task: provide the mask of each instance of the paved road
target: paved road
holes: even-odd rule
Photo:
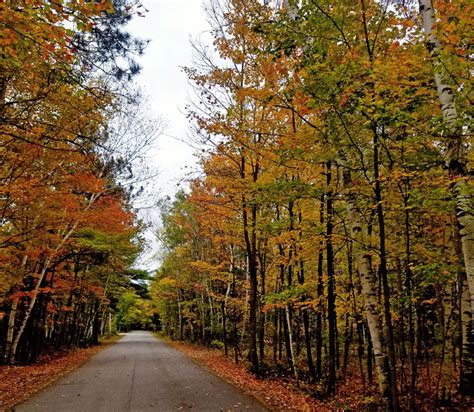
[[[34,396],[27,402],[15,408],[15,411],[88,412],[108,411],[112,412],[133,411],[176,411],[190,409],[197,411],[227,411],[231,410],[262,411],[266,410],[260,403],[242,393],[231,385],[194,363],[185,356],[147,332],[131,332],[123,337],[118,343],[96,355],[80,368],[62,378],[44,391]]]

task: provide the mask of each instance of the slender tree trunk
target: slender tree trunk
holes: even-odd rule
[[[474,378],[472,374],[474,370],[473,359],[469,355],[469,351],[474,352],[474,348],[473,323],[470,298],[468,289],[466,283],[465,277],[463,275],[461,290],[461,312],[462,338],[461,355],[460,353],[461,363],[461,377],[460,388],[463,394],[470,396],[474,395],[474,389],[472,385]]]
[[[353,325],[351,321],[348,313],[346,313],[345,318],[344,342],[344,346],[343,367],[343,371],[345,375],[347,368],[348,364],[350,347],[352,342],[353,332]]]
[[[249,205],[245,194],[242,194],[242,210],[244,237],[246,248],[249,278],[250,282],[249,303],[249,338],[250,342],[248,358],[252,365],[253,372],[258,374],[259,364],[257,349],[257,320],[258,298],[258,286],[256,252],[256,227],[257,209],[256,205]],[[241,178],[246,179],[246,164],[245,157],[241,156]],[[249,215],[250,208],[250,217]]]
[[[323,307],[322,300],[324,292],[323,273],[323,240],[321,239],[319,243],[318,262],[317,270],[318,274],[318,280],[317,293],[318,303],[316,319],[316,372],[318,379],[322,379],[322,352],[323,342],[322,338],[323,320]],[[325,196],[321,194],[320,207],[320,224],[322,229],[324,222]]]
[[[368,380],[369,382],[373,382],[373,357],[374,359],[372,340],[370,336],[370,332],[369,330],[369,334],[366,339],[367,341],[367,372]],[[365,324],[363,329],[367,331],[368,327],[365,327]]]
[[[246,286],[245,291],[245,295],[243,312],[242,331],[240,338],[240,344],[243,345],[246,334],[246,332],[249,310],[249,305],[250,295],[249,290]],[[246,269],[245,273],[246,279],[246,283],[248,284],[250,280],[249,271],[249,266],[248,259],[247,257]]]
[[[435,81],[444,122],[446,127],[447,141],[445,158],[448,169],[453,181],[453,196],[456,202],[456,213],[462,247],[462,251],[469,295],[469,301],[471,320],[474,312],[474,217],[472,197],[472,185],[469,180],[469,173],[466,152],[466,143],[462,134],[463,129],[456,109],[454,91],[449,81],[449,76],[441,59],[442,50],[441,43],[434,29],[436,22],[432,0],[419,0],[420,13],[422,17],[424,31],[427,37],[426,45],[431,57]],[[462,374],[460,381],[460,392],[465,395],[474,395],[474,334],[472,321],[467,325],[469,329],[463,337],[467,340],[463,341]]]
[[[384,327],[384,332],[387,343],[388,355],[390,363],[391,382],[392,386],[393,402],[394,409],[399,409],[398,404],[398,393],[396,373],[396,355],[393,328],[391,312],[391,308],[390,297],[391,293],[388,280],[387,257],[386,247],[385,220],[382,195],[382,189],[379,168],[379,139],[378,132],[374,125],[374,137],[373,141],[374,145],[374,162],[373,160],[374,169],[376,208],[379,230],[380,267],[379,272],[383,295],[383,305],[385,318]]]
[[[309,373],[311,382],[316,382],[316,372],[313,359],[311,340],[310,316],[309,309],[306,307],[302,309],[302,315],[303,327],[305,343],[306,355]],[[300,262],[299,283],[303,286],[305,282],[304,269],[304,264],[302,260]]]
[[[303,325],[305,342],[306,354],[307,360],[311,383],[316,381],[316,372],[313,359],[312,349],[311,342],[310,319],[309,312],[307,308],[302,309]]]
[[[92,326],[91,343],[95,345],[99,344],[99,339],[101,322],[100,309],[100,301],[98,300],[97,299],[94,309],[93,317],[92,322]]]
[[[5,350],[4,355],[4,359],[8,362],[10,358],[10,355],[12,351],[12,346],[13,346],[17,312],[19,301],[18,297],[14,296],[12,301],[12,305],[10,310],[7,329],[7,334]],[[28,255],[25,255],[22,260],[21,268],[21,272],[24,276],[26,264],[28,259]]]
[[[394,388],[394,384],[391,380],[392,378],[391,367],[383,331],[383,323],[379,311],[379,307],[376,284],[371,269],[371,256],[366,250],[366,236],[363,231],[360,214],[357,210],[355,200],[353,193],[348,193],[347,200],[348,220],[355,253],[355,264],[360,277],[367,321],[370,333],[370,337],[373,349],[379,387],[382,395],[387,404],[388,409],[392,411],[398,410],[398,402]],[[344,172],[344,185],[350,189],[351,179],[350,171],[346,169]]]
[[[294,354],[293,345],[293,338],[292,334],[291,325],[290,312],[289,305],[285,305],[285,318],[288,331],[288,337],[290,366],[293,373],[296,381],[298,382],[298,373]]]
[[[416,337],[414,319],[415,315],[413,301],[413,275],[411,269],[411,243],[410,220],[410,212],[408,208],[408,197],[404,197],[404,207],[405,211],[404,218],[405,252],[404,273],[405,271],[405,287],[407,300],[408,314],[408,327],[409,349],[409,354],[411,374],[410,385],[410,399],[411,407],[414,408],[415,404],[417,373],[417,360],[415,354],[415,343]]]
[[[239,349],[238,332],[237,323],[238,319],[237,310],[237,305],[233,299],[232,306],[232,313],[231,311],[233,326],[233,337],[234,359],[237,365],[239,361]],[[234,299],[237,297],[236,283],[235,264],[234,247],[232,244],[230,248],[231,256],[231,265],[232,281],[232,285],[230,291],[230,296]]]
[[[181,293],[181,290],[179,290],[178,293],[178,301],[177,299],[178,309],[179,322],[180,338],[179,338],[182,342],[183,338],[184,324],[182,313]]]
[[[12,301],[12,305],[10,310],[8,323],[7,336],[4,357],[6,361],[10,360],[10,355],[12,351],[12,347],[14,339],[15,323],[16,318],[19,299],[18,297],[14,296]]]
[[[47,257],[44,263],[35,287],[32,293],[31,299],[19,328],[13,341],[9,355],[8,360],[8,364],[13,364],[17,353],[18,345],[27,325],[34,308],[40,292],[40,288],[50,264],[52,259],[51,257]]]
[[[311,336],[310,315],[309,308],[305,307],[301,310],[303,326],[304,339],[308,369],[310,377],[310,381],[314,383],[317,379],[316,374],[313,358],[311,340]],[[299,265],[298,280],[300,285],[305,285],[305,266],[304,262],[301,257],[299,261]],[[300,234],[300,240],[302,240],[302,229],[301,227],[303,220],[301,209],[298,214],[298,218]],[[304,299],[308,298],[304,295]]]
[[[231,290],[231,283],[228,283],[226,290],[225,297],[221,304],[222,318],[223,339],[225,355],[227,358],[228,354],[228,348],[227,327],[227,306],[228,298],[230,294]],[[231,263],[231,273],[233,273],[233,266]]]
[[[366,389],[366,380],[363,366],[364,354],[364,343],[363,328],[363,324],[361,319],[358,319],[356,326],[357,331],[358,345],[358,357],[359,369],[363,385],[364,393]]]
[[[277,309],[277,315],[279,320],[278,323],[278,328],[279,332],[278,337],[278,357],[279,361],[282,361],[283,357],[283,341],[286,336],[286,334],[284,334],[283,318],[281,309]]]
[[[333,194],[331,188],[332,181],[331,166],[331,162],[327,162],[326,169],[327,177],[326,212],[326,254],[328,282],[327,292],[328,306],[328,318],[329,340],[329,357],[328,362],[329,370],[328,375],[327,392],[332,395],[335,393],[336,385],[336,345],[336,332],[337,324],[335,306],[335,281],[333,244],[332,240],[333,232]]]
[[[225,301],[222,301],[221,303],[222,319],[223,339],[225,356],[227,357],[228,355],[228,345],[227,340],[226,321],[226,306]]]
[[[260,362],[263,362],[265,355],[265,331],[266,315],[262,308],[262,304],[260,301],[259,308],[260,306],[259,327],[259,348]],[[261,269],[260,273],[261,281],[261,295],[262,299],[264,298],[266,293],[265,286],[265,270]]]
[[[274,318],[273,320],[274,324],[273,345],[273,360],[275,365],[277,364],[278,348],[279,335],[278,334],[279,327],[278,320],[279,319],[278,314],[278,309],[276,308],[275,307],[273,316]]]

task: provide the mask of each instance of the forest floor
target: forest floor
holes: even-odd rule
[[[274,378],[259,379],[249,371],[245,362],[236,364],[231,357],[226,357],[221,350],[208,348],[178,341],[167,341],[174,347],[183,352],[189,357],[200,364],[211,370],[219,376],[246,392],[252,395],[268,406],[271,410],[318,411],[367,410],[371,407],[377,408],[378,398],[376,385],[372,385],[364,390],[364,386],[359,378],[348,373],[343,381],[339,382],[337,392],[335,396],[320,400],[311,395],[315,390],[315,385],[309,386],[305,384],[297,385],[294,379]]]
[[[377,386],[375,382],[369,383],[363,382],[358,373],[349,368],[343,377],[339,377],[335,395],[330,397],[325,395],[325,388],[321,385],[310,385],[302,382],[298,385],[294,379],[284,375],[276,376],[269,376],[263,379],[257,377],[248,370],[249,366],[245,360],[238,364],[234,362],[231,353],[227,358],[221,349],[215,349],[179,341],[167,340],[171,345],[235,386],[252,395],[268,406],[271,410],[317,411],[377,411],[382,410]],[[462,398],[457,395],[453,395],[449,402],[436,401],[436,380],[429,376],[429,368],[420,368],[420,381],[415,408],[418,412],[447,411],[474,411],[474,399]],[[402,410],[409,410],[408,401],[406,396],[400,396]]]
[[[23,366],[16,365],[12,366],[0,365],[0,411],[7,410],[31,397],[34,393],[38,392],[48,386],[62,376],[77,368],[86,362],[90,357],[114,343],[122,336],[115,335],[102,340],[100,344],[86,348],[77,348],[58,352],[53,355],[46,355],[41,357],[35,364]]]

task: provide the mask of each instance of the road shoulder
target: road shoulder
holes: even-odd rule
[[[166,339],[164,340],[174,348],[182,352],[192,360],[239,389],[248,395],[254,397],[267,408],[271,410],[290,410],[309,411],[322,406],[314,398],[310,398],[306,393],[290,384],[281,380],[273,379],[259,379],[249,371],[244,364],[236,364],[231,358],[226,358],[220,350],[207,348],[186,343]]]
[[[8,366],[4,365],[0,366],[0,410],[8,410],[25,401],[38,392],[44,389],[52,384],[60,378],[76,369],[82,365],[93,356],[118,341],[122,336],[116,335],[109,338],[105,339],[98,345],[86,348],[77,348],[66,351],[51,357],[44,357],[37,364],[21,366],[16,365],[12,366]]]

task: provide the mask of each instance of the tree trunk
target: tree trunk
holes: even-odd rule
[[[227,286],[224,300],[222,302],[222,319],[223,339],[225,355],[227,358],[228,354],[228,349],[227,328],[227,304],[231,289],[231,284],[230,282]],[[233,265],[231,265],[231,273],[233,273]]]
[[[179,330],[180,330],[179,334],[179,338],[182,342],[183,338],[183,335],[184,325],[182,313],[182,306],[180,297],[181,293],[181,290],[179,290],[178,293],[177,306],[178,304]]]
[[[356,210],[355,198],[353,194],[349,193],[347,197],[348,220],[355,254],[355,262],[360,278],[365,307],[367,321],[374,354],[375,363],[377,370],[377,377],[380,390],[389,410],[394,411],[398,410],[398,403],[396,395],[394,391],[394,384],[391,380],[392,376],[389,358],[383,332],[383,325],[379,308],[376,284],[372,274],[371,265],[371,256],[366,250],[366,239],[362,227],[360,213]],[[344,172],[344,185],[348,188],[352,182],[350,172],[347,168]]]
[[[380,282],[382,286],[384,315],[385,315],[384,330],[385,337],[387,344],[387,350],[390,363],[390,368],[393,396],[395,409],[398,409],[398,393],[396,373],[396,357],[393,328],[391,313],[390,295],[391,295],[388,279],[386,244],[385,227],[385,220],[382,195],[382,189],[379,168],[379,140],[378,131],[374,125],[373,135],[374,153],[374,158],[373,163],[374,169],[376,208],[379,230],[380,267],[379,268]]]
[[[12,301],[12,305],[10,310],[8,323],[7,336],[5,350],[4,357],[7,362],[9,361],[14,339],[15,322],[19,300],[19,298],[14,296]]]
[[[47,257],[44,263],[35,287],[32,293],[31,299],[17,333],[13,340],[10,352],[8,358],[8,364],[13,364],[14,363],[18,347],[18,345],[26,327],[36,303],[38,296],[40,292],[40,288],[50,264],[52,259],[51,257]]]
[[[332,183],[331,166],[331,162],[327,162],[326,168],[327,179],[326,212],[326,255],[327,267],[328,285],[327,290],[328,312],[329,346],[329,356],[328,363],[329,369],[328,374],[327,393],[334,396],[336,385],[336,360],[337,356],[336,331],[337,325],[336,321],[335,298],[335,284],[334,261],[334,255],[332,239],[333,233],[333,195],[330,187]]]
[[[9,362],[10,356],[12,349],[14,340],[15,324],[18,306],[19,298],[14,296],[12,301],[12,305],[10,310],[7,329],[7,335],[4,356],[5,361]],[[25,255],[22,260],[21,268],[21,272],[24,277],[26,264],[29,256]]]
[[[266,315],[262,308],[262,304],[260,301],[259,308],[260,306],[259,327],[259,348],[260,362],[263,362],[265,355],[265,331]],[[261,296],[264,297],[266,292],[265,289],[265,271],[263,268],[260,272],[261,278]]]
[[[247,258],[247,271],[250,283],[249,302],[249,336],[250,344],[248,358],[252,365],[252,369],[254,373],[258,373],[259,365],[257,350],[257,318],[258,296],[258,288],[256,252],[256,220],[257,210],[256,205],[250,205],[250,217],[249,214],[249,205],[245,194],[242,194],[242,207],[243,227]],[[241,178],[245,180],[246,174],[246,161],[244,155],[241,158]]]
[[[278,314],[278,310],[276,307],[274,310],[274,315],[273,323],[274,321],[273,346],[273,360],[275,365],[277,364],[278,344],[279,340],[279,336],[278,332],[279,328],[278,321],[279,319]]]
[[[317,293],[318,303],[316,319],[316,374],[319,380],[322,376],[322,349],[323,343],[322,339],[323,319],[323,309],[322,300],[324,292],[323,275],[323,240],[321,239],[319,243],[318,262],[317,270],[318,274],[318,280]],[[324,221],[324,195],[321,195],[320,204],[320,218],[319,220],[322,228]]]
[[[461,287],[461,315],[462,335],[461,358],[461,371],[460,392],[467,396],[474,396],[474,384],[473,386],[474,378],[473,374],[474,368],[474,358],[472,355],[474,352],[474,334],[472,314],[469,298],[469,293],[464,277]]]
[[[221,303],[222,319],[223,338],[225,357],[229,356],[228,355],[228,347],[227,340],[226,321],[226,316],[225,301],[222,301]]]
[[[302,310],[305,344],[307,360],[311,383],[316,381],[316,372],[313,359],[311,343],[310,325],[309,312],[307,307]]]
[[[346,312],[345,319],[344,340],[344,345],[343,366],[343,371],[345,375],[347,369],[349,357],[349,353],[353,335],[353,325],[349,318],[349,314],[347,313]]]
[[[290,366],[293,373],[296,381],[298,382],[298,373],[296,364],[295,359],[293,347],[293,342],[291,326],[290,312],[289,305],[285,305],[285,317],[288,333],[289,354]]]
[[[101,318],[100,313],[101,315],[100,306],[100,302],[101,301],[97,300],[94,307],[94,310],[92,322],[92,327],[91,342],[93,345],[97,345],[99,342],[100,330],[101,322]]]
[[[436,22],[434,9],[431,0],[419,0],[420,13],[422,17],[424,31],[427,37],[426,45],[430,54],[439,101],[447,134],[447,141],[445,159],[449,172],[453,181],[453,196],[456,202],[456,213],[461,241],[469,295],[469,308],[471,315],[471,320],[474,312],[474,218],[472,199],[472,187],[470,183],[468,165],[465,147],[466,143],[462,135],[463,129],[459,122],[459,118],[455,104],[453,87],[449,83],[449,75],[441,60],[441,43],[434,29]],[[462,372],[460,389],[463,394],[472,395],[474,386],[474,345],[472,327],[471,323],[471,332],[464,336],[468,340],[464,343]]]

